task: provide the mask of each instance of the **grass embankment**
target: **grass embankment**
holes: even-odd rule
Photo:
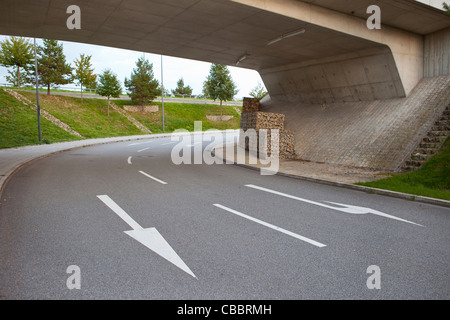
[[[109,119],[107,113],[107,100],[101,99],[84,98],[81,104],[81,98],[53,95],[40,94],[40,106],[48,112],[66,124],[86,138],[99,138],[117,136],[138,135],[144,133],[126,118],[111,108],[110,109]],[[36,110],[24,104],[0,89],[0,148],[6,148],[27,145],[38,144]],[[234,115],[232,120],[215,122],[207,119],[205,115],[220,115],[220,109],[219,105],[190,104],[186,103],[165,103],[165,132],[171,132],[177,129],[186,129],[193,132],[194,126],[194,121],[202,121],[203,131],[211,128],[218,129],[239,129],[240,116],[232,106],[223,106],[223,115]],[[81,139],[68,133],[41,117],[42,139],[46,142],[57,142]],[[151,103],[159,106],[159,111],[154,113],[138,112],[128,112],[131,115],[154,133],[162,133],[162,122],[161,103]],[[20,91],[21,94],[35,104],[36,100],[35,93]],[[115,104],[121,108],[126,104],[131,105],[131,100],[113,100]]]
[[[24,104],[2,90],[0,90],[0,148],[7,148],[28,145],[39,144],[38,134],[37,115],[36,110]],[[78,139],[79,138],[70,134],[43,118],[41,118],[41,130],[43,142],[58,142]]]
[[[359,185],[395,191],[411,194],[447,200],[450,200],[450,138],[447,139],[439,152],[425,163],[421,168],[415,171],[397,175],[384,179],[376,181],[364,183],[358,183]]]
[[[202,130],[215,129],[221,130],[230,129],[240,129],[240,116],[232,106],[222,106],[222,115],[232,115],[233,119],[226,121],[214,121],[207,119],[207,115],[220,116],[220,105],[177,103],[164,103],[164,116],[165,132],[172,132],[177,129],[185,129],[189,131],[194,131],[194,121],[202,121]],[[151,105],[158,105],[159,111],[154,113],[136,112],[131,112],[130,114],[154,133],[162,133],[162,104],[159,102],[152,102]],[[116,100],[113,102],[121,108],[125,105],[132,105],[131,100]]]
[[[83,98],[83,104],[80,98],[54,95],[41,94],[39,99],[41,107],[54,116],[70,126],[74,130],[81,134],[84,138],[100,138],[116,136],[135,135],[144,134],[127,119],[110,108],[110,114],[108,119],[107,110],[107,101],[102,99],[89,99]],[[29,92],[19,92],[35,104],[36,98],[35,93]]]

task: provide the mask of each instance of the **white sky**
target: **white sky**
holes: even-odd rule
[[[121,49],[70,42],[64,41],[60,41],[63,45],[66,61],[74,66],[73,61],[79,58],[80,54],[92,55],[91,61],[96,74],[101,74],[104,70],[109,68],[116,73],[123,86],[125,77],[129,78],[133,70],[136,66],[136,62],[143,54],[153,65],[154,77],[160,82],[161,80],[161,55],[133,51]],[[183,78],[185,85],[190,85],[193,89],[193,94],[197,95],[202,93],[203,83],[208,75],[211,64],[204,62],[167,56],[163,56],[163,75],[164,87],[169,90],[175,89],[179,79]],[[258,82],[263,83],[257,71],[240,68],[230,66],[229,69],[234,82],[235,82],[239,91],[235,98],[248,97],[251,90],[257,86]],[[0,84],[6,83],[7,68],[0,67]],[[3,41],[9,37],[0,35],[0,41]],[[37,45],[42,45],[42,41],[37,39]],[[75,85],[71,83],[70,87],[76,89]],[[33,43],[33,39],[29,38],[30,42]]]
[[[73,61],[78,58],[81,54],[92,55],[92,63],[96,74],[102,73],[104,69],[111,68],[118,76],[119,80],[123,83],[125,77],[129,78],[138,58],[145,53],[120,49],[69,42],[62,41],[66,60],[73,65]],[[193,94],[197,95],[202,93],[203,83],[209,73],[210,63],[165,56],[163,58],[163,73],[164,87],[170,91],[175,88],[178,80],[183,77],[185,85],[190,85],[193,89]],[[263,81],[256,71],[240,68],[230,66],[229,68],[233,79],[236,84],[239,91],[235,98],[241,98],[249,95],[250,91]],[[144,55],[153,65],[154,74],[156,79],[161,80],[161,56],[148,53]],[[446,0],[416,0],[427,4],[442,9],[442,3]],[[6,83],[7,68],[0,67],[0,84]],[[0,35],[0,42],[8,37]],[[37,45],[41,44],[41,40],[37,39]],[[75,88],[75,85],[70,85]]]
[[[443,2],[450,3],[448,0],[415,0],[421,2],[428,5],[436,7],[440,9],[443,9],[443,5],[442,4]]]

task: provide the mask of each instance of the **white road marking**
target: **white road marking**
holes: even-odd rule
[[[325,247],[326,245],[306,237],[297,234],[279,227],[258,219],[247,215],[219,204],[215,204],[213,205],[217,207],[237,215],[247,219],[265,226],[293,237],[313,245],[319,247]]]
[[[97,195],[97,197],[130,226],[134,230],[125,231],[125,233],[156,253],[179,268],[193,277],[197,279],[195,275],[177,254],[165,239],[161,235],[156,228],[143,228],[122,209],[107,195]]]
[[[163,143],[160,145],[167,145],[176,143],[178,142],[175,141],[171,142]]]
[[[123,220],[134,230],[143,230],[143,228],[133,219],[107,195],[97,195],[97,197],[113,211]]]
[[[351,214],[365,214],[370,213],[392,219],[424,227],[422,225],[403,219],[369,208],[362,207],[343,204],[331,202],[326,202],[338,205],[343,207],[336,207],[321,203],[301,198],[280,192],[273,190],[253,185],[250,184],[245,186],[251,188],[256,189],[278,195],[296,200],[330,209]]]
[[[130,144],[127,146],[133,146],[143,144],[155,142],[152,140],[151,141],[139,142]]]
[[[142,149],[141,149],[136,152],[142,152],[151,148],[152,147],[147,147]]]
[[[167,184],[167,182],[165,182],[148,174],[142,171],[138,171],[142,174],[162,184]]]
[[[203,143],[201,142],[194,142],[196,143],[188,144],[187,147],[192,147],[198,144]]]
[[[129,156],[127,160],[128,164],[132,164],[131,160],[132,158],[132,156]]]

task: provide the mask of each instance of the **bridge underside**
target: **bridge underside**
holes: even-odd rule
[[[74,3],[69,0],[2,0],[0,4],[0,34],[54,39],[115,47],[235,66],[240,59],[238,66],[258,70],[272,98],[265,108],[274,112],[287,112],[287,125],[296,135],[296,147],[304,158],[309,159],[299,143],[304,143],[306,125],[295,120],[307,110],[313,110],[319,118],[324,108],[332,106],[358,103],[362,106],[353,110],[363,115],[366,107],[379,100],[407,99],[423,77],[444,76],[450,74],[450,18],[441,12],[411,0],[379,0],[375,3],[381,8],[382,30],[370,30],[366,27],[367,7],[374,3],[368,0],[351,1],[307,0],[262,0],[81,0],[76,3],[81,9],[81,30],[69,30],[66,25],[68,17],[67,8]],[[353,113],[345,113],[347,132],[351,132]],[[301,30],[305,32],[274,42],[284,35]],[[356,161],[355,165],[371,166],[376,162]],[[309,138],[324,143],[321,133]],[[322,158],[309,156],[318,162]],[[332,139],[325,142],[333,146]],[[332,162],[337,159],[325,159]]]

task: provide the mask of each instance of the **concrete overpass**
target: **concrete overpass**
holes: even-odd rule
[[[410,118],[403,118],[403,126],[397,117],[426,112],[417,97],[428,97],[432,89],[440,98],[449,91],[450,57],[450,17],[441,11],[412,0],[360,0],[356,1],[304,0],[84,0],[77,1],[54,0],[3,0],[0,4],[0,34],[64,40],[108,46],[231,65],[258,70],[272,99],[263,103],[263,110],[286,113],[286,127],[294,132],[297,157],[302,159],[390,169],[396,169],[430,126],[431,117],[418,119],[419,130],[411,130],[405,127],[412,124]],[[373,3],[381,8],[381,30],[371,30],[366,27],[367,9]],[[81,10],[81,30],[69,30],[66,25],[68,5],[77,4]],[[450,98],[445,96],[439,104],[431,106],[435,118]],[[440,79],[438,93],[435,85],[423,85],[417,90],[424,78]],[[355,114],[365,114],[364,120],[374,117],[371,121],[356,121]],[[380,141],[381,150],[371,150],[376,139]],[[340,121],[329,118],[331,114],[346,116]],[[397,155],[388,161],[383,160],[396,149]],[[400,148],[394,141],[401,136]],[[414,102],[418,109],[407,109]],[[360,151],[361,156],[356,156],[355,145]],[[381,121],[380,112],[386,121]]]

